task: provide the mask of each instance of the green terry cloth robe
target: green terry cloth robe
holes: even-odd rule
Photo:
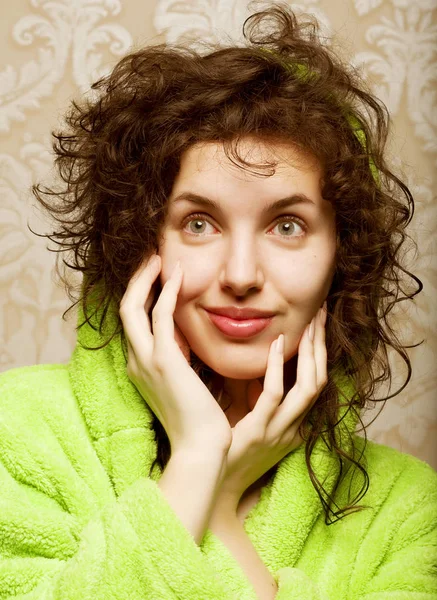
[[[53,600],[256,600],[255,591],[234,557],[208,528],[199,547],[173,511],[157,484],[162,472],[156,465],[150,477],[148,472],[157,452],[149,407],[128,378],[120,335],[99,351],[86,350],[78,343],[69,365],[40,365],[9,370],[0,377],[0,599]],[[430,600],[437,597],[437,473],[426,463],[401,452],[369,441],[365,451],[366,466],[371,482],[361,503],[369,507],[327,526],[322,505],[308,475],[303,445],[285,457],[243,524],[261,559],[279,585],[276,600]],[[327,491],[331,493],[339,464],[319,438],[312,460],[313,469]],[[350,434],[354,435],[359,452],[363,450],[364,439],[355,435],[356,420],[350,410],[337,428],[344,448],[350,448]],[[363,479],[348,476],[335,497],[339,506],[345,506],[350,486],[353,498]],[[78,339],[83,345],[98,346],[103,338],[87,324],[78,331]],[[113,317],[107,321],[108,331],[115,331]]]

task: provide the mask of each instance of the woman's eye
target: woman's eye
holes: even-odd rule
[[[289,215],[283,215],[275,220],[274,229],[278,226],[281,237],[296,238],[304,237],[307,227],[303,221],[297,217]],[[186,231],[191,235],[198,235],[199,237],[205,234],[205,226],[201,223],[207,223],[212,224],[210,222],[203,213],[189,215],[182,223],[183,226],[190,224],[190,231]],[[299,228],[303,233],[296,235],[297,228]]]
[[[210,222],[206,219],[205,219],[203,215],[199,215],[193,214],[195,215],[191,215],[184,220],[182,225],[184,226],[190,223],[194,224],[189,233],[194,235],[199,234],[204,234],[204,228],[201,222],[208,223]]]
[[[299,238],[304,236],[306,231],[306,225],[299,219],[295,217],[290,217],[286,218],[280,218],[276,221],[275,228],[278,227],[280,232],[280,236],[286,237]],[[295,233],[298,227],[299,229],[300,227],[301,233],[297,235]]]

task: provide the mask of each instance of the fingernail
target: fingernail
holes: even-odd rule
[[[180,274],[181,270],[180,264],[180,260],[178,260],[176,264],[172,273],[172,276]]]
[[[284,350],[284,335],[282,334],[281,333],[277,340],[276,345],[276,350],[278,354],[282,354]]]
[[[322,306],[318,311],[317,315],[318,323],[319,321],[322,325],[323,324],[326,312],[325,314],[325,312]]]
[[[321,310],[321,322],[323,326],[325,326],[327,321],[327,302],[325,301]]]
[[[158,264],[159,260],[159,256],[156,254],[155,254],[150,257],[148,264],[153,268]]]
[[[314,341],[314,317],[310,324],[308,332],[309,337],[311,341]]]

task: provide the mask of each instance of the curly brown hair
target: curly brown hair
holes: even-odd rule
[[[328,382],[301,427],[308,473],[324,507],[326,524],[365,507],[354,505],[365,495],[370,481],[364,465],[344,451],[334,434],[341,406],[356,413],[365,432],[359,412],[371,402],[383,402],[402,392],[411,378],[411,363],[404,347],[386,320],[395,303],[412,298],[424,288],[420,280],[402,266],[401,248],[408,236],[404,231],[414,215],[414,200],[406,184],[390,171],[384,155],[390,120],[386,106],[373,96],[357,71],[343,62],[338,52],[320,41],[318,22],[309,14],[297,18],[287,4],[278,3],[251,15],[242,26],[246,45],[212,45],[205,54],[179,45],[159,44],[139,49],[121,59],[110,74],[91,85],[97,96],[80,102],[73,101],[63,131],[53,133],[57,167],[62,181],[55,187],[36,185],[32,190],[41,204],[54,216],[60,228],[46,237],[58,245],[54,252],[72,254],[66,266],[83,274],[83,283],[75,299],[73,284],[57,269],[73,303],[63,316],[81,301],[85,317],[78,329],[99,313],[99,330],[113,302],[117,308],[131,277],[145,259],[156,252],[170,194],[184,152],[197,142],[221,142],[227,156],[242,169],[252,166],[238,154],[238,142],[249,135],[265,141],[291,142],[317,158],[324,171],[322,194],[335,208],[337,235],[336,270],[328,298],[327,338]],[[319,435],[338,458],[341,470],[334,491],[338,488],[347,467],[355,466],[363,476],[363,487],[349,505],[336,512],[323,496],[324,489],[311,468],[311,454]],[[379,400],[372,399],[376,383],[392,378],[386,347],[391,346],[408,365],[408,379],[396,393]],[[166,432],[155,415],[153,422],[158,451],[156,460],[163,470],[172,452]],[[192,366],[217,399],[214,372],[192,353]],[[354,381],[355,393],[342,404],[334,374],[343,373]],[[400,271],[413,278],[419,289],[406,294],[401,287]],[[101,348],[117,335],[124,335],[119,315],[117,329]],[[95,289],[101,290],[97,306],[90,298]],[[272,165],[255,165],[262,170]]]

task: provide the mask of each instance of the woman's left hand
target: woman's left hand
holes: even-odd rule
[[[314,329],[314,340],[310,339],[308,332],[310,325],[306,327],[299,343],[296,382],[283,401],[283,375],[284,353],[276,350],[276,340],[271,344],[264,381],[264,389],[260,392],[261,384],[256,380],[250,384],[248,392],[251,411],[232,428],[232,443],[227,456],[226,473],[217,503],[217,512],[236,513],[239,501],[247,488],[255,482],[285,456],[303,442],[298,430],[301,423],[314,404],[327,382],[327,355],[325,341],[326,310],[322,307],[313,319]]]

